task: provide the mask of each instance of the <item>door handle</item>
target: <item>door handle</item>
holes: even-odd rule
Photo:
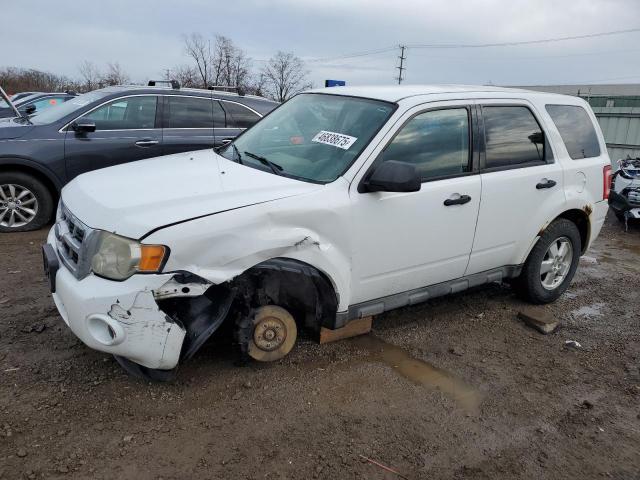
[[[452,196],[452,197],[445,200],[444,203],[445,206],[460,205],[465,204],[471,201],[471,197],[468,195],[459,195],[455,194],[458,196]]]
[[[156,140],[141,140],[135,142],[135,145],[141,147],[150,147],[158,144],[159,142]]]
[[[556,181],[549,179],[543,179],[536,185],[536,189],[545,189],[554,187],[556,185]]]

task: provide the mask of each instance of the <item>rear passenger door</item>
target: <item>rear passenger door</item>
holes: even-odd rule
[[[527,102],[497,101],[482,101],[477,108],[481,119],[481,138],[484,144],[480,156],[480,167],[482,187],[482,198],[473,248],[466,274],[472,274],[498,267],[522,263],[532,243],[549,220],[549,214],[565,201],[563,186],[563,172],[560,164],[556,162],[543,124],[533,106]]]
[[[215,142],[214,131],[214,125],[216,120],[224,122],[224,113],[217,102],[212,101],[211,97],[168,95],[164,97],[163,134],[163,154],[169,154],[212,148]]]
[[[232,140],[246,129],[249,128],[258,121],[261,117],[257,112],[239,103],[225,100],[218,101],[223,108],[225,115],[225,121],[224,125],[219,127],[220,123],[216,123],[215,133],[216,135],[216,146],[220,146]]]
[[[162,137],[161,129],[157,127],[158,97],[154,95],[135,95],[114,99],[92,109],[75,120],[95,123],[96,131],[88,133],[76,133],[71,126],[73,122],[65,129],[65,160],[69,180],[82,173],[119,164],[161,155],[162,151],[161,147]]]

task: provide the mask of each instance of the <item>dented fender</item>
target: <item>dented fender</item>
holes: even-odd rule
[[[287,258],[303,262],[316,268],[330,279],[339,301],[338,310],[346,309],[350,298],[351,250],[349,200],[344,178],[311,193],[207,216],[157,230],[145,238],[145,242],[169,245],[171,253],[164,271],[188,271],[215,284],[221,284],[229,281],[262,262],[276,258]]]

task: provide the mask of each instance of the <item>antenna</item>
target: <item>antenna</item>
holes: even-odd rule
[[[404,60],[406,60],[405,52],[406,46],[404,45],[399,45],[399,47],[401,51],[401,53],[399,57],[400,61],[400,66],[396,67],[399,71],[398,78],[397,76],[398,84],[402,84],[401,83],[404,78],[403,77],[403,71],[407,69],[404,66]]]

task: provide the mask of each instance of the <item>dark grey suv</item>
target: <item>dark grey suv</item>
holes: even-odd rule
[[[12,119],[0,119],[0,232],[34,230],[46,224],[51,218],[60,189],[75,176],[88,171],[152,157],[219,146],[227,143],[278,105],[264,98],[212,90],[182,89],[174,83],[172,87],[147,87],[125,86],[111,87],[80,95],[55,108],[49,109],[33,117],[20,117]]]

